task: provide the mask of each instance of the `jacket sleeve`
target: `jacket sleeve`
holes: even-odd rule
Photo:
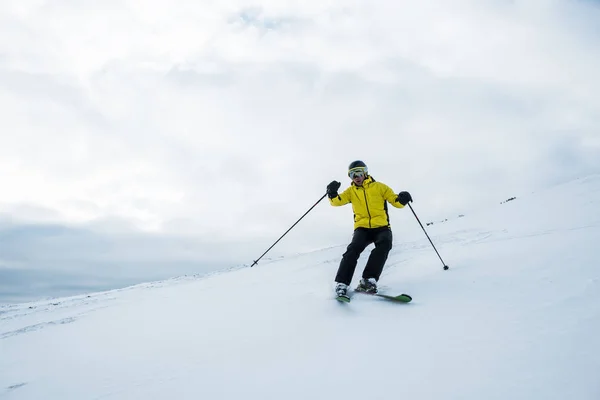
[[[332,206],[342,206],[351,202],[351,186],[350,186],[336,197],[332,199],[329,199]]]
[[[381,184],[382,186],[383,195],[386,200],[395,207],[398,208],[404,208],[404,206],[399,202],[395,200],[398,196],[390,187],[384,184]]]

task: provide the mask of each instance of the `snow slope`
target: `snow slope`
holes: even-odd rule
[[[446,272],[408,208],[396,211],[395,244],[380,283],[391,293],[409,292],[415,300],[407,305],[356,294],[351,304],[336,303],[332,295],[332,279],[346,244],[273,262],[203,278],[186,277],[103,293],[0,307],[0,399],[389,399],[532,400],[600,400],[600,270],[596,256],[600,240],[600,176],[590,176],[439,224],[426,227],[450,269]],[[360,260],[356,278],[367,259],[369,247]]]

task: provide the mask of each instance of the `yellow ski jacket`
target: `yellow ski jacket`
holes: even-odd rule
[[[362,186],[357,186],[352,182],[351,186],[345,190],[336,197],[330,200],[331,206],[342,206],[351,203],[354,214],[354,230],[360,227],[367,228],[374,228],[390,226],[387,204],[388,202],[397,208],[404,208],[402,204],[396,201],[397,194],[393,192],[391,188],[380,182],[376,182],[370,175],[363,182]]]

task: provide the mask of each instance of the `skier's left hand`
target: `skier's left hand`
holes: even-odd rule
[[[410,202],[414,201],[413,200],[409,192],[405,191],[403,191],[399,193],[396,199],[396,200],[404,206]]]

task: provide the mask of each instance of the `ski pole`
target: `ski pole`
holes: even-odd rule
[[[408,205],[419,224],[423,230],[441,261],[444,267],[443,268],[444,270],[448,270],[450,268],[445,264],[436,248],[430,238],[421,222],[417,216],[409,202]]]
[[[253,263],[250,267],[252,267],[257,264],[259,260],[273,248],[287,233],[315,207],[319,202],[323,200],[327,194],[324,194],[317,202],[292,225],[283,235],[256,260]]]

